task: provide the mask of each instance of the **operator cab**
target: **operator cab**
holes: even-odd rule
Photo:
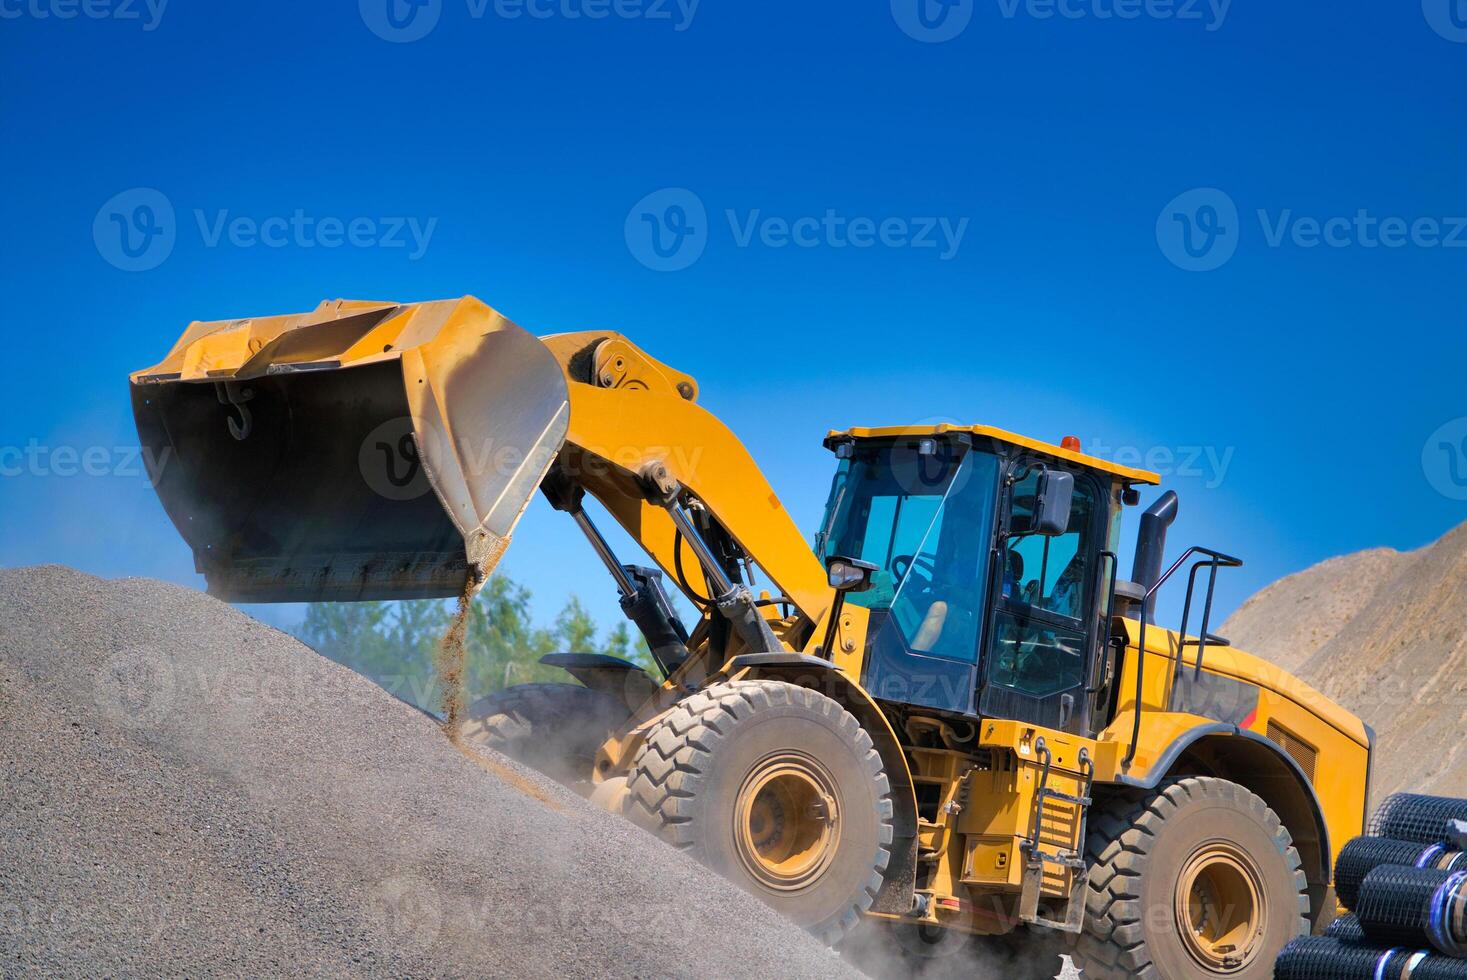
[[[937,429],[861,429],[831,434],[825,442],[840,460],[815,548],[822,558],[849,557],[875,565],[869,589],[847,599],[871,612],[861,684],[880,701],[966,717],[998,717],[1086,735],[1097,729],[1105,667],[1122,504],[1134,483],[1157,483],[1157,476],[1082,455],[1076,446],[1052,446],[989,427],[941,427]]]

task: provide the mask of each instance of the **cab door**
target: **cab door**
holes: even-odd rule
[[[1105,536],[1106,495],[1091,475],[1076,472],[1070,522],[1064,534],[1049,537],[1031,532],[1041,464],[1035,458],[1013,461],[1005,478],[992,591],[993,604],[984,657],[984,683],[979,712],[984,716],[1011,719],[1082,735],[1090,734],[1087,672],[1098,637],[1097,568]]]

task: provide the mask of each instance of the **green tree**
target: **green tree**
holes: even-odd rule
[[[469,701],[512,684],[568,680],[565,671],[538,663],[540,657],[552,652],[593,652],[620,657],[650,668],[651,660],[645,642],[622,621],[604,633],[578,598],[571,596],[549,628],[534,627],[529,590],[498,574],[480,591],[471,609],[465,637],[465,692]],[[310,603],[297,636],[322,654],[371,678],[397,697],[434,712],[439,704],[434,656],[454,612],[452,600],[413,600],[396,602]]]

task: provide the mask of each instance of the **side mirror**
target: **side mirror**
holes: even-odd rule
[[[826,660],[832,659],[841,614],[847,593],[867,591],[872,587],[874,574],[879,567],[871,563],[840,556],[831,556],[826,563],[829,584],[837,592],[831,609],[825,637],[821,647],[822,655]]]
[[[1066,533],[1070,522],[1072,507],[1074,484],[1073,474],[1065,471],[1045,468],[1038,477],[1032,533],[1044,536],[1058,536]]]
[[[840,593],[861,592],[869,590],[873,584],[873,577],[878,568],[875,564],[841,556],[833,556],[827,560],[828,581],[831,587]]]

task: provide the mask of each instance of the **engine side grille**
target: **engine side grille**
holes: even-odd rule
[[[1311,784],[1315,781],[1317,750],[1271,719],[1267,726],[1267,737],[1281,747],[1300,767]]]

